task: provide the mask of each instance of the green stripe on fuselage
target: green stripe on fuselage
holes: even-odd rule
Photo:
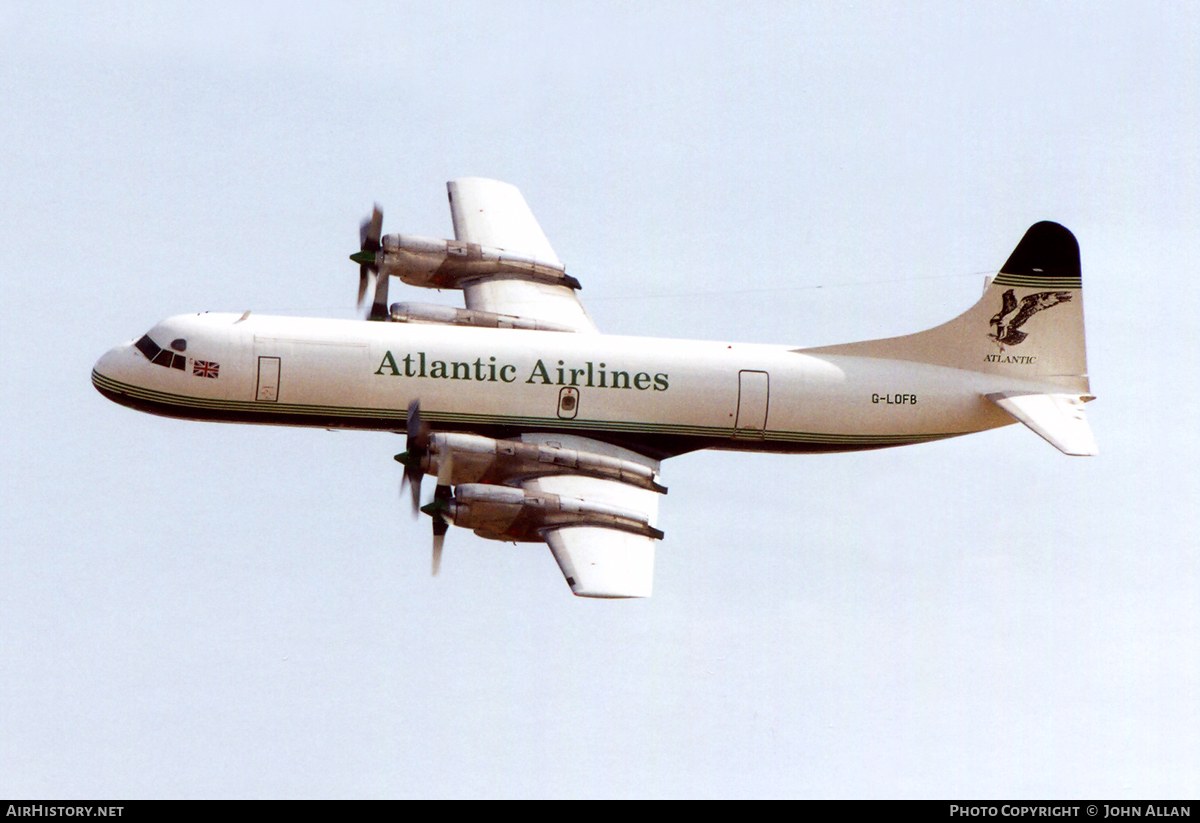
[[[440,411],[422,408],[422,417],[431,423],[441,422],[460,427],[475,425],[532,430],[549,429],[585,435],[589,432],[607,432],[615,434],[666,435],[724,440],[732,444],[750,444],[767,441],[783,444],[806,444],[865,448],[918,443],[958,436],[971,432],[957,432],[926,434],[849,434],[771,430],[749,433],[741,429],[736,437],[732,428],[646,422],[578,419],[573,420],[550,417],[494,415]],[[342,418],[347,421],[368,419],[396,423],[395,431],[403,430],[408,408],[377,408],[203,398],[177,394],[139,387],[114,380],[93,370],[92,379],[98,389],[182,411],[210,412],[203,419],[220,419],[213,412],[230,412],[230,419],[258,415],[266,418],[297,417]]]

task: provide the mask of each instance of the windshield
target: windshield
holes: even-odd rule
[[[144,335],[134,343],[135,347],[154,364],[185,371],[186,365],[186,359],[184,355],[172,352],[168,349],[164,349],[157,344],[148,335]],[[172,345],[177,348],[186,346],[186,342],[182,340],[175,340]]]

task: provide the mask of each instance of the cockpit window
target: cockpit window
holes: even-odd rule
[[[154,364],[179,370],[186,370],[186,357],[161,348],[146,334],[133,345]],[[186,348],[186,342],[181,339],[172,342],[172,348]],[[183,347],[175,347],[178,342]]]
[[[147,335],[145,335],[134,344],[149,360],[153,361],[156,356],[161,352],[161,348]]]
[[[177,352],[182,352],[186,351],[187,341],[181,338],[177,338],[171,342],[170,347]]]

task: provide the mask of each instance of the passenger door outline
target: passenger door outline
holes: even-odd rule
[[[271,402],[277,402],[280,378],[281,364],[281,358],[276,356],[258,356],[258,367],[256,401]]]
[[[734,437],[764,438],[769,408],[769,375],[766,371],[750,370],[740,370],[739,375],[739,392],[737,413],[734,430]]]

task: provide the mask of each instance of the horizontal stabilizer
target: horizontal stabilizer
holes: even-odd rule
[[[1098,449],[1085,415],[1082,396],[1067,394],[1034,394],[1015,392],[987,393],[987,398],[1067,455],[1090,456],[1098,454]]]

